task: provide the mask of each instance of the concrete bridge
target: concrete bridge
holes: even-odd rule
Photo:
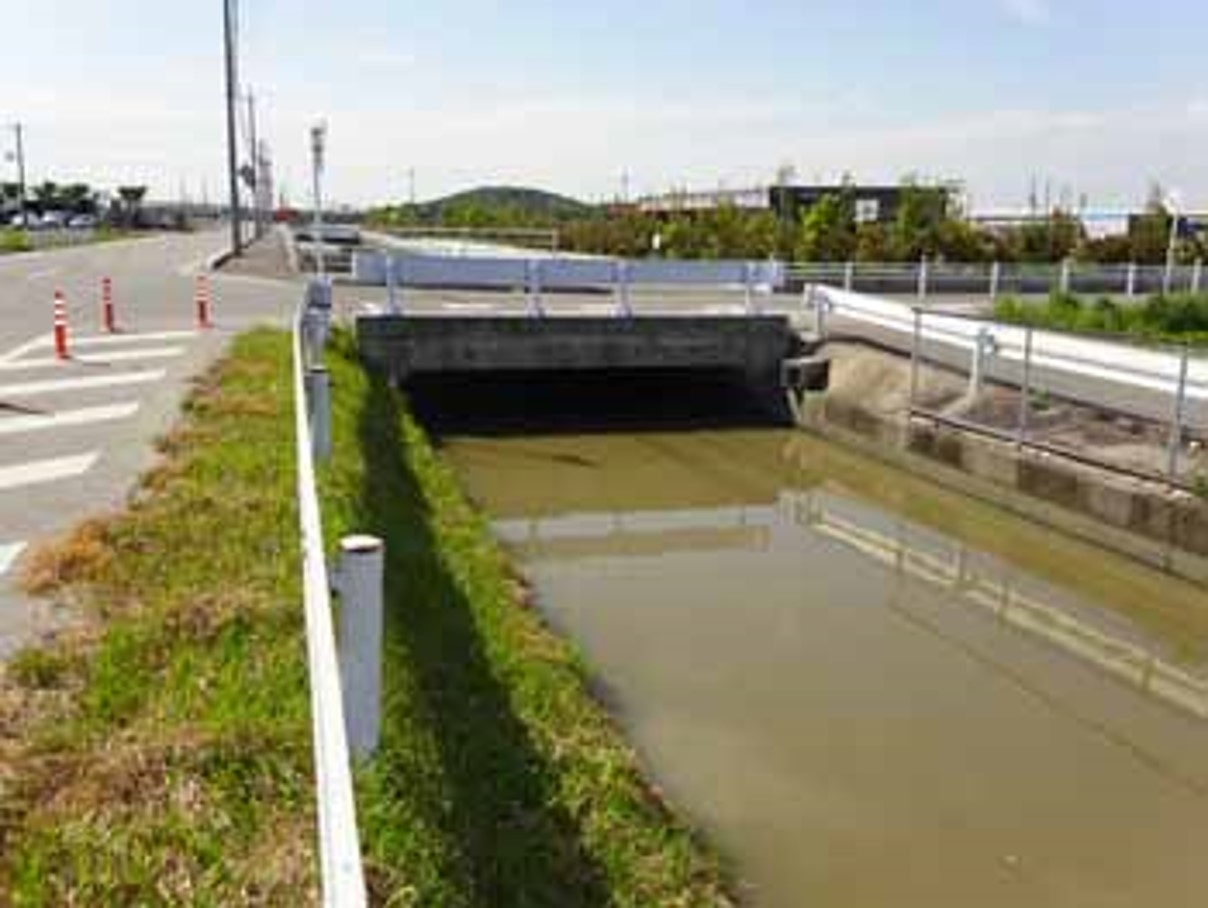
[[[791,395],[826,388],[828,364],[814,355],[818,340],[797,330],[788,315],[762,312],[758,300],[784,278],[778,266],[765,262],[619,262],[615,260],[416,257],[378,254],[371,260],[359,256],[354,270],[362,276],[383,277],[391,291],[387,310],[358,316],[356,326],[359,346],[366,363],[402,383],[419,376],[455,374],[561,374],[589,371],[699,370],[730,375],[767,400],[770,408],[787,416]],[[474,292],[480,308],[413,311],[408,307],[412,291],[442,287]],[[684,293],[713,302],[689,308],[681,305],[655,311],[631,305],[634,294]],[[587,299],[592,305],[561,314],[546,306],[548,295],[561,293]],[[519,311],[500,304],[522,293],[526,305]]]

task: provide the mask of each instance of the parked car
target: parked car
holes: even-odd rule
[[[41,220],[41,226],[50,229],[58,229],[67,225],[67,217],[63,212],[55,211],[48,211],[43,213]]]
[[[79,214],[71,217],[66,223],[69,228],[82,230],[95,228],[97,225],[97,219],[94,215],[88,214]]]

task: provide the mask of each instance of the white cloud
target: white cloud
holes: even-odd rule
[[[1038,25],[1048,22],[1053,14],[1048,0],[1000,0],[1003,9],[1011,16],[1021,22],[1031,25]]]

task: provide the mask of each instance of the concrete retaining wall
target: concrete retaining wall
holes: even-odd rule
[[[994,502],[1013,511],[1202,584],[1208,584],[1208,501],[1161,485],[1124,476],[1045,453],[1016,449],[1013,444],[922,420],[905,421],[891,415],[873,413],[848,399],[829,399],[803,419],[807,427],[898,466],[918,472],[965,492]]]

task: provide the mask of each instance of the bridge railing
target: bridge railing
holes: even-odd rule
[[[657,288],[660,292],[709,291],[740,296],[747,311],[757,310],[757,297],[785,286],[785,270],[781,263],[769,261],[691,261],[648,259],[475,257],[414,255],[360,251],[353,255],[353,276],[358,283],[387,286],[391,310],[399,314],[405,307],[405,288],[445,288],[523,293],[531,315],[544,315],[543,294],[548,291],[576,291],[610,296],[618,315],[632,315],[634,294]]]
[[[1188,490],[1208,481],[1208,357],[1185,346],[1127,341],[1117,336],[1097,336],[1002,323],[875,296],[810,285],[804,293],[804,306],[820,336],[852,335],[902,352],[910,356],[909,414],[1012,440],[1017,446],[1051,451]]]
[[[1054,263],[967,263],[921,260],[913,263],[841,262],[794,262],[785,266],[788,279],[795,289],[804,284],[825,284],[852,291],[900,296],[907,295],[923,299],[946,294],[961,294],[994,298],[1006,295],[1033,295],[1060,292],[1108,295],[1129,298],[1164,292],[1201,292],[1208,289],[1203,262],[1179,265],[1098,264],[1069,261]]]

